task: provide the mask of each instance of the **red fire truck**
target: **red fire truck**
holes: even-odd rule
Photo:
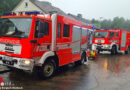
[[[84,25],[80,22],[67,17],[56,14],[47,15],[43,15],[38,12],[23,12],[25,13],[20,13],[20,15],[16,15],[15,13],[6,13],[5,16],[0,19],[0,64],[10,67],[13,67],[19,69],[31,71],[36,71],[41,77],[45,77],[46,78],[50,77],[54,74],[58,67],[71,63],[76,62],[83,63],[86,61],[87,39],[88,26]]]
[[[92,45],[93,50],[98,50],[98,54],[100,51],[109,51],[112,53],[110,54],[115,54],[121,51],[122,53],[122,51],[126,53],[127,54],[129,50],[130,46],[130,31],[128,31],[120,29],[114,29],[110,30],[97,30],[94,32],[93,43],[93,47]]]

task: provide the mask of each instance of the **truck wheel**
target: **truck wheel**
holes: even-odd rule
[[[81,65],[85,63],[86,62],[87,62],[86,54],[84,52],[81,57],[80,63]]]
[[[100,50],[98,50],[98,54],[100,54]]]
[[[128,51],[125,51],[125,54],[128,54]]]
[[[53,60],[49,60],[45,62],[41,68],[40,68],[38,76],[39,74],[40,78],[44,79],[49,78],[53,76],[56,70],[56,64],[54,60],[52,59]]]
[[[127,51],[125,51],[125,54],[129,54],[129,48],[128,46]]]
[[[111,54],[115,54],[113,55],[117,54],[117,50],[116,46],[113,46],[111,50]]]
[[[88,61],[85,54],[87,53],[83,53],[81,57],[81,60],[75,62],[76,65],[81,65]]]

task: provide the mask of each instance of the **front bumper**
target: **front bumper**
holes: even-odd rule
[[[107,44],[93,44],[92,47],[93,51],[94,50],[106,51],[110,51],[111,50],[111,46]]]
[[[32,71],[34,66],[34,60],[30,59],[26,59],[22,58],[12,57],[4,55],[0,55],[0,64],[6,66],[15,68],[24,70],[28,71]]]

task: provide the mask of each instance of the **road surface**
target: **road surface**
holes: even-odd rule
[[[54,77],[46,80],[41,80],[35,75],[27,72],[19,71],[15,71],[1,73],[0,76],[3,78],[4,82],[10,82],[15,86],[19,87],[23,87],[24,90],[130,90],[130,55],[116,55],[104,54],[100,54],[95,61],[93,60],[89,60],[89,65],[83,65],[73,66],[68,66],[62,67]]]

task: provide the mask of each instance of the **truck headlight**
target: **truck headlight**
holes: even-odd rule
[[[109,45],[105,45],[104,48],[109,48],[110,46]]]
[[[30,65],[31,64],[31,60],[22,60],[22,63],[26,65]]]
[[[105,43],[105,40],[100,41],[103,43]]]

